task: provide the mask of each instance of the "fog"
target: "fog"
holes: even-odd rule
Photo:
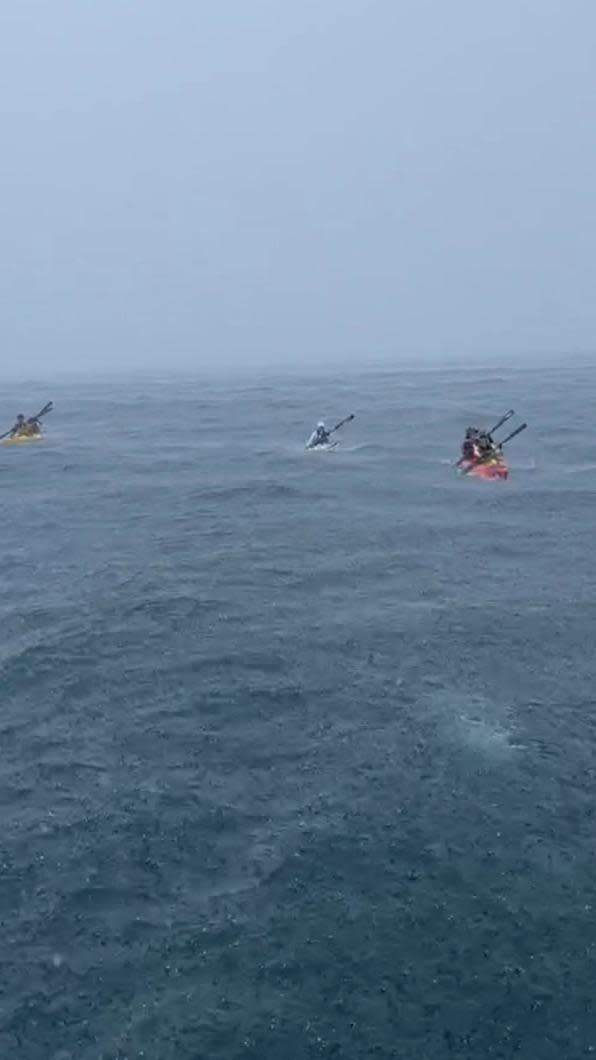
[[[596,122],[594,56],[596,9],[592,0],[181,0],[71,0],[7,0],[0,15],[1,165],[0,372],[52,372],[71,370],[206,368],[220,365],[353,364],[361,362],[590,354],[595,345]]]

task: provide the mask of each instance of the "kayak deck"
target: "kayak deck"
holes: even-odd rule
[[[468,476],[491,480],[506,480],[509,475],[509,467],[502,458],[492,458],[485,461],[463,461],[460,465],[460,470],[463,475]]]
[[[41,432],[33,434],[28,434],[16,435],[2,440],[0,444],[7,446],[10,445],[16,445],[39,441],[43,436]]]
[[[333,450],[339,446],[339,441],[334,441],[330,442],[321,443],[316,445],[306,445],[306,452],[328,452]]]

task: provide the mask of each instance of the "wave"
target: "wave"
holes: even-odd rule
[[[262,482],[253,481],[232,486],[213,486],[193,491],[191,495],[193,499],[205,501],[210,500],[230,500],[236,498],[250,497],[255,500],[262,499],[273,499],[287,497],[304,497],[304,491],[299,488],[284,483]]]
[[[580,474],[593,473],[596,469],[596,462],[572,466],[568,466],[562,469],[564,474]]]

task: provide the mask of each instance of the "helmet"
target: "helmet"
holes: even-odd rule
[[[479,433],[478,428],[472,427],[467,427],[465,437],[468,439],[478,437]]]
[[[325,425],[324,421],[319,421],[317,425],[317,429],[325,429]]]

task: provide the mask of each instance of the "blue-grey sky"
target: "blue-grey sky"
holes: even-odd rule
[[[197,367],[216,364],[485,356],[587,351],[596,349],[594,234],[596,230],[596,4],[591,0],[71,0],[5,0],[0,10],[0,99],[1,117],[0,364],[47,370],[96,366]]]

